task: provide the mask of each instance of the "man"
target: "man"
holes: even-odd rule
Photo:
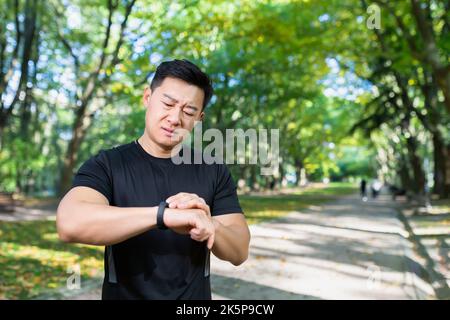
[[[374,180],[371,185],[372,198],[375,199],[377,198],[382,187],[382,183],[377,179],[374,179]]]
[[[226,166],[222,164],[175,164],[170,155],[178,145],[177,132],[192,130],[195,122],[204,119],[204,109],[212,95],[211,81],[198,67],[186,60],[174,60],[160,64],[150,86],[144,90],[143,103],[146,109],[145,128],[143,135],[135,141],[101,152],[84,163],[74,178],[73,187],[60,202],[57,213],[57,227],[59,236],[63,241],[105,246],[105,275],[102,291],[102,299],[211,299],[209,271],[209,249],[219,258],[238,266],[247,259],[250,233],[238,200],[233,180]]]
[[[367,201],[367,196],[366,187],[367,183],[365,179],[362,179],[360,183],[360,191],[361,197],[363,201]]]

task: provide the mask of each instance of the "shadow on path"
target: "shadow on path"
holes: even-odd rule
[[[213,293],[227,299],[235,299],[239,300],[258,299],[265,300],[263,299],[280,300],[319,300],[320,298],[312,296],[299,294],[278,289],[278,288],[258,284],[258,283],[247,281],[237,278],[227,277],[214,274],[211,277],[211,285]]]
[[[218,274],[225,279],[220,280],[220,288],[224,288],[223,296],[250,299],[275,299],[279,296],[294,297],[289,299],[434,299],[434,293],[430,285],[427,272],[414,256],[412,243],[408,239],[408,234],[394,209],[399,205],[382,196],[378,199],[363,202],[356,196],[348,196],[336,201],[315,206],[301,212],[292,212],[287,216],[259,224],[250,226],[252,236],[249,260],[238,268],[217,259],[212,262],[212,274]]]

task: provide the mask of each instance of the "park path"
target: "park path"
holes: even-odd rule
[[[423,279],[425,272],[418,256],[413,252],[413,244],[406,238],[408,234],[397,214],[396,205],[386,196],[382,195],[377,199],[363,202],[354,194],[319,206],[311,206],[302,212],[293,212],[282,218],[250,226],[252,236],[249,259],[242,265],[237,267],[211,256],[211,282],[214,299],[435,299],[432,287]],[[95,288],[71,299],[98,299],[100,295],[100,288]]]
[[[423,279],[426,272],[422,267],[419,257],[413,252],[413,245],[407,238],[408,234],[402,222],[398,217],[397,204],[392,202],[388,196],[382,195],[378,199],[362,202],[357,195],[353,195],[299,212],[293,212],[278,220],[251,226],[252,239],[249,260],[239,268],[214,258],[211,262],[212,270],[212,287],[216,298],[237,299],[434,299],[434,292],[431,286]]]

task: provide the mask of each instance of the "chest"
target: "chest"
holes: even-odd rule
[[[166,166],[155,165],[150,163],[134,163],[124,163],[114,170],[112,183],[113,187],[113,198],[115,206],[126,207],[131,207],[154,206],[171,196],[181,192],[194,193],[203,198],[211,206],[214,195],[215,183],[211,174],[203,167],[192,165]]]

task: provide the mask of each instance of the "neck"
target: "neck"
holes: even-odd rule
[[[162,158],[170,158],[174,149],[179,149],[177,145],[173,148],[164,148],[156,143],[152,140],[144,133],[138,140],[138,142],[145,151],[151,155],[155,157]]]

